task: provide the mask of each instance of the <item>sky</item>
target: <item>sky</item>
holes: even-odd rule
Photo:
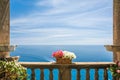
[[[20,45],[103,45],[112,44],[113,34],[113,1],[111,0],[11,0],[10,5],[10,27],[11,27],[10,31],[11,37],[11,44]]]

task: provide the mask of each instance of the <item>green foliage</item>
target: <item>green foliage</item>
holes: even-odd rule
[[[112,76],[117,77],[115,78],[120,78],[120,62],[117,61],[116,64],[110,66],[110,68],[109,68],[112,74]]]
[[[26,68],[25,68],[18,63],[19,62],[13,61],[9,61],[11,62],[5,61],[0,61],[0,79],[11,80],[24,80],[27,76]]]

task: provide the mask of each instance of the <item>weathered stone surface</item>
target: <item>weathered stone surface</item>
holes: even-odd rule
[[[114,55],[113,53],[114,58],[114,61],[118,60],[119,62],[120,60],[120,49],[119,51],[120,47],[120,0],[114,0],[114,11],[113,15],[114,13],[113,24],[113,40],[114,46],[112,46],[113,51]]]
[[[74,62],[71,64],[56,64],[53,62],[21,62],[19,63],[25,67],[30,68],[60,68],[64,66],[65,67],[70,68],[68,69],[75,68],[102,68],[107,67],[113,64],[116,64],[113,62]]]
[[[10,18],[9,5],[9,0],[0,0],[0,46],[5,46],[9,46],[10,42]],[[7,47],[4,51],[3,49],[3,53],[1,50],[0,54],[0,58],[1,56],[4,57],[8,57],[9,55],[9,51],[8,53]],[[3,48],[0,47],[1,49],[0,50],[4,48],[2,47]],[[6,50],[7,50],[7,51],[6,52]]]
[[[10,24],[9,22],[10,22],[9,18],[10,20],[9,16],[10,18],[9,13],[10,15],[9,10],[9,0],[0,0],[0,8],[1,6],[0,13],[0,44],[9,45],[10,41],[10,32],[9,34],[10,30],[9,28]]]
[[[114,20],[113,25],[113,41],[114,45],[120,45],[120,0],[114,0],[114,14],[113,12],[114,16],[114,19],[113,22]]]

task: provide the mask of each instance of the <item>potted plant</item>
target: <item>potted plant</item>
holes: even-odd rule
[[[5,46],[1,45],[3,46],[0,45],[0,80],[25,80],[25,79],[27,75],[26,68],[22,67],[18,62],[19,56],[16,56],[12,57],[9,55],[9,51],[13,51],[17,46]]]
[[[68,64],[72,63],[72,59],[76,58],[76,55],[72,52],[59,50],[55,52],[53,52],[52,56],[56,58],[56,63],[61,64]]]
[[[22,67],[18,62],[14,61],[8,61],[0,60],[0,80],[26,80],[27,75],[26,72],[26,68]]]
[[[116,64],[110,66],[110,68],[109,68],[111,72],[113,77],[120,79],[120,62],[118,61],[115,62]]]

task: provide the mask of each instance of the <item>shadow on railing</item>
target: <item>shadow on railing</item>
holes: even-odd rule
[[[112,78],[112,77],[109,70],[108,71],[108,67],[111,67],[109,66],[115,64],[112,62],[75,62],[71,64],[57,64],[50,62],[20,62],[23,66],[28,68],[28,73],[31,74],[27,77],[31,80],[115,80],[117,80],[113,78],[113,79]]]

